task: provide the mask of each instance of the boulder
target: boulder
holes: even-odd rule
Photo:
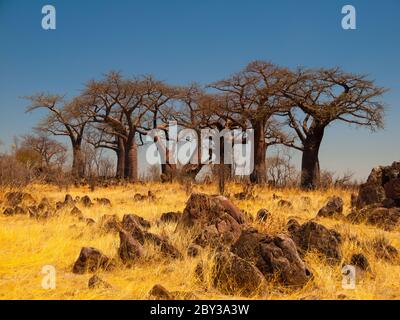
[[[346,217],[349,222],[354,223],[364,223],[376,226],[383,229],[387,231],[391,231],[400,225],[400,208],[394,208],[376,207],[372,205],[359,210],[355,210]]]
[[[16,206],[14,209],[14,214],[17,215],[24,215],[28,213],[27,209],[24,208],[19,206]]]
[[[400,254],[398,250],[392,245],[390,243],[387,239],[382,237],[377,237],[379,238],[374,239],[370,245],[372,248],[377,259],[381,259],[393,264],[396,264],[400,263]]]
[[[70,213],[72,216],[79,217],[83,217],[83,215],[82,211],[78,208],[74,206]]]
[[[15,213],[13,208],[9,207],[10,208],[7,208],[3,211],[3,215],[10,216],[14,215]]]
[[[200,254],[201,250],[201,247],[195,244],[191,244],[191,246],[190,244],[187,250],[187,255],[190,257],[196,257]]]
[[[158,247],[163,254],[167,256],[175,259],[179,259],[182,258],[182,254],[171,244],[169,243],[167,239],[164,238],[149,232],[144,232],[144,239],[152,243]]]
[[[131,234],[125,231],[121,230],[119,233],[120,240],[119,255],[124,264],[129,264],[136,261],[138,259],[143,255],[143,250],[142,246],[137,240],[133,238]]]
[[[165,212],[167,213],[163,213],[160,218],[161,221],[167,223],[174,223],[178,222],[182,214],[183,213],[177,212]]]
[[[90,247],[83,247],[78,258],[73,267],[72,272],[78,274],[82,274],[90,272],[94,272],[100,269],[105,270],[110,270],[114,268],[114,262],[97,249]]]
[[[88,284],[88,288],[91,289],[111,289],[112,287],[110,284],[103,280],[99,277],[96,275],[94,275],[89,279]]]
[[[253,296],[265,297],[268,292],[268,285],[266,280],[262,273],[251,263],[230,252],[226,252],[222,251],[217,253],[214,260],[214,264],[212,272],[212,277],[213,285],[225,294],[232,295],[238,295],[248,297],[255,297]]]
[[[239,237],[241,232],[241,225],[244,221],[244,214],[226,198],[221,196],[210,196],[199,193],[193,193],[189,199],[176,228],[182,230],[192,229],[195,236],[195,243],[202,246],[211,246],[215,247],[221,245],[230,245],[236,241]]]
[[[342,198],[335,196],[329,198],[325,206],[320,209],[317,215],[318,217],[322,217],[339,218],[343,217],[343,209],[344,203],[342,199]]]
[[[304,262],[299,255],[295,244],[292,239],[282,234],[273,237],[259,232],[252,228],[243,231],[239,239],[231,248],[232,252],[242,258],[255,264],[262,273],[267,277],[277,275],[280,282],[286,285],[298,287],[302,286],[309,280],[311,275]]]
[[[70,194],[66,194],[68,195],[65,195],[64,201],[64,205],[69,206],[74,206],[75,204],[75,202],[73,198]]]
[[[283,200],[279,200],[277,205],[280,207],[285,208],[292,208],[293,206],[292,202],[285,200],[281,199]]]
[[[310,220],[302,225],[297,224],[293,221],[289,221],[288,226],[288,231],[302,254],[312,250],[320,253],[326,257],[328,262],[333,263],[339,263],[342,257],[340,245],[341,243],[341,237],[339,233],[332,229],[328,229],[322,225]]]
[[[265,222],[271,217],[271,213],[266,209],[261,209],[257,212],[256,217],[256,221],[261,222]]]
[[[373,169],[370,174],[365,184],[361,185],[359,191],[356,203],[356,208],[361,209],[370,205],[378,204],[379,206],[383,206],[383,204],[390,204],[393,206],[400,207],[400,162],[395,162],[390,166],[380,166]]]
[[[5,194],[6,204],[11,207],[19,206],[20,205],[31,206],[36,204],[36,202],[32,196],[28,193],[22,192],[9,192]]]
[[[154,299],[157,300],[173,300],[173,296],[166,288],[159,284],[156,284],[149,292],[149,297]]]
[[[97,204],[104,206],[111,206],[111,201],[109,199],[105,198],[98,198],[100,199],[96,199]]]
[[[118,232],[123,229],[122,224],[119,220],[117,216],[118,215],[103,215],[100,219],[99,224],[101,229],[106,232]]]
[[[80,199],[81,206],[82,204],[85,207],[91,207],[93,204],[89,196],[86,195]]]
[[[147,229],[151,227],[151,223],[142,217],[135,214],[125,214],[123,217],[122,224],[124,229],[128,231],[131,231],[138,226]]]
[[[370,271],[370,265],[368,260],[364,254],[360,253],[356,254],[353,254],[350,260],[350,265],[354,266],[358,268],[363,271]]]

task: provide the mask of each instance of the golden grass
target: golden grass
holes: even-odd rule
[[[113,272],[99,272],[98,275],[112,285],[113,289],[87,289],[87,283],[91,275],[76,275],[70,272],[82,246],[94,246],[110,257],[116,257],[119,244],[118,235],[101,233],[95,226],[88,226],[67,215],[41,222],[22,216],[6,217],[0,214],[0,299],[146,299],[148,291],[157,283],[161,284],[171,291],[193,292],[199,299],[235,299],[241,297],[225,296],[213,288],[208,277],[201,283],[196,279],[194,270],[200,260],[211,261],[212,252],[203,252],[200,257],[192,258],[186,257],[182,260],[170,260],[160,257],[156,248],[147,245],[145,255],[133,269],[127,269],[120,265]],[[328,219],[319,219],[319,222],[328,227],[337,229],[344,237],[343,250],[343,263],[348,262],[352,254],[362,252],[367,256],[373,270],[357,284],[356,290],[344,290],[342,286],[341,265],[331,267],[313,252],[304,257],[314,275],[313,280],[300,290],[291,290],[271,281],[269,299],[337,299],[340,294],[352,299],[400,299],[400,267],[375,258],[368,242],[379,236],[383,236],[400,250],[399,230],[387,232],[365,225],[351,225],[344,222]],[[98,220],[104,214],[116,214],[120,217],[127,213],[135,213],[153,222],[151,231],[163,235],[168,235],[171,242],[184,254],[191,234],[174,233],[175,224],[164,224],[156,225],[156,221],[163,212],[183,210],[188,197],[183,186],[176,184],[163,184],[151,183],[101,189],[90,192],[88,188],[71,188],[68,192],[46,185],[30,185],[25,191],[32,194],[37,201],[46,196],[51,202],[62,201],[66,193],[76,196],[89,195],[92,199],[98,197],[108,197],[112,203],[112,208],[96,205],[88,209],[81,208],[85,216]],[[272,214],[272,220],[264,225],[256,225],[259,229],[273,234],[283,232],[288,218],[295,217],[302,223],[313,218],[329,196],[338,195],[345,200],[345,211],[350,212],[350,193],[343,190],[316,191],[305,193],[297,189],[275,190],[257,187],[255,191],[257,196],[256,200],[234,201],[237,206],[253,215],[261,208],[267,208]],[[57,287],[53,290],[44,290],[41,285],[42,277],[41,270],[44,265],[54,265],[57,273]],[[132,197],[138,192],[144,194],[151,189],[157,196],[157,201],[153,202],[147,201],[135,202]],[[280,208],[272,197],[274,193],[293,203],[293,208]],[[215,186],[205,185],[196,185],[193,190],[212,194],[217,192]],[[242,186],[235,184],[230,184],[227,189],[231,194],[242,191]],[[349,236],[356,236],[361,244],[348,240]],[[310,197],[311,203],[304,202],[303,196]],[[1,200],[7,190],[0,190]]]

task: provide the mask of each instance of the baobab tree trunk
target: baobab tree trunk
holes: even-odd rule
[[[117,164],[116,177],[119,178],[124,178],[125,172],[125,146],[122,139],[118,139],[118,149],[116,150],[117,156]]]
[[[302,164],[301,173],[301,189],[314,189],[318,187],[320,183],[320,174],[319,155],[319,151],[321,143],[323,138],[324,132],[325,127],[316,127],[307,136],[305,141],[303,145]]]
[[[136,143],[134,139],[129,139],[125,145],[125,167],[124,169],[125,173],[124,177],[133,182],[137,181],[138,177],[137,162],[137,147]]]
[[[254,154],[254,169],[250,177],[250,181],[253,183],[260,183],[265,182],[266,176],[266,146],[264,128],[264,121],[260,121],[255,124],[254,129],[254,146],[253,150]]]
[[[83,178],[85,175],[85,165],[81,149],[81,145],[79,144],[73,144],[73,156],[72,173],[73,177],[78,178]]]

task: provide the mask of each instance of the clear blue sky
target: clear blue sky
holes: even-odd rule
[[[389,107],[386,118],[386,130],[372,135],[367,130],[351,128],[346,125],[336,124],[329,128],[321,150],[321,164],[323,168],[339,172],[354,171],[360,179],[366,177],[371,167],[400,160],[400,40],[400,0],[365,1],[279,0],[270,1],[198,0],[87,1],[67,0],[60,1],[12,0],[0,0],[0,139],[8,145],[13,136],[29,132],[41,114],[24,115],[25,101],[19,97],[41,91],[46,91],[76,95],[88,79],[97,78],[110,69],[121,70],[125,75],[149,73],[174,84],[183,84],[193,81],[204,83],[220,79],[240,69],[253,59],[264,59],[286,66],[332,67],[339,66],[349,71],[367,73],[381,85],[391,89],[384,99]],[[41,28],[41,7],[46,4],[55,5],[57,12],[57,30],[47,32]],[[353,4],[357,10],[357,30],[344,31],[341,27],[341,7],[346,4]]]

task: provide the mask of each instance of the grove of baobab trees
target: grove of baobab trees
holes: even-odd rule
[[[152,128],[166,132],[169,121],[175,121],[179,127],[198,131],[204,128],[215,128],[219,130],[229,128],[254,129],[254,170],[250,176],[251,183],[263,183],[266,178],[266,157],[268,145],[281,144],[302,151],[301,178],[301,187],[307,189],[318,188],[320,175],[319,151],[327,127],[339,121],[375,130],[383,127],[384,105],[380,100],[385,90],[363,75],[348,73],[340,69],[310,69],[300,68],[292,70],[263,61],[254,61],[235,74],[207,85],[192,84],[186,87],[171,85],[150,76],[126,78],[119,72],[110,72],[101,79],[87,82],[80,95],[67,101],[61,95],[40,93],[29,97],[31,104],[27,110],[32,111],[38,108],[48,109],[48,115],[38,125],[37,130],[59,136],[69,137],[73,154],[72,174],[80,179],[86,175],[82,163],[81,146],[84,140],[96,148],[105,148],[114,151],[116,156],[116,177],[136,181],[138,177],[138,146]],[[166,164],[161,166],[161,174],[169,174],[178,168],[167,157]],[[190,166],[191,171],[198,173],[202,165]]]

